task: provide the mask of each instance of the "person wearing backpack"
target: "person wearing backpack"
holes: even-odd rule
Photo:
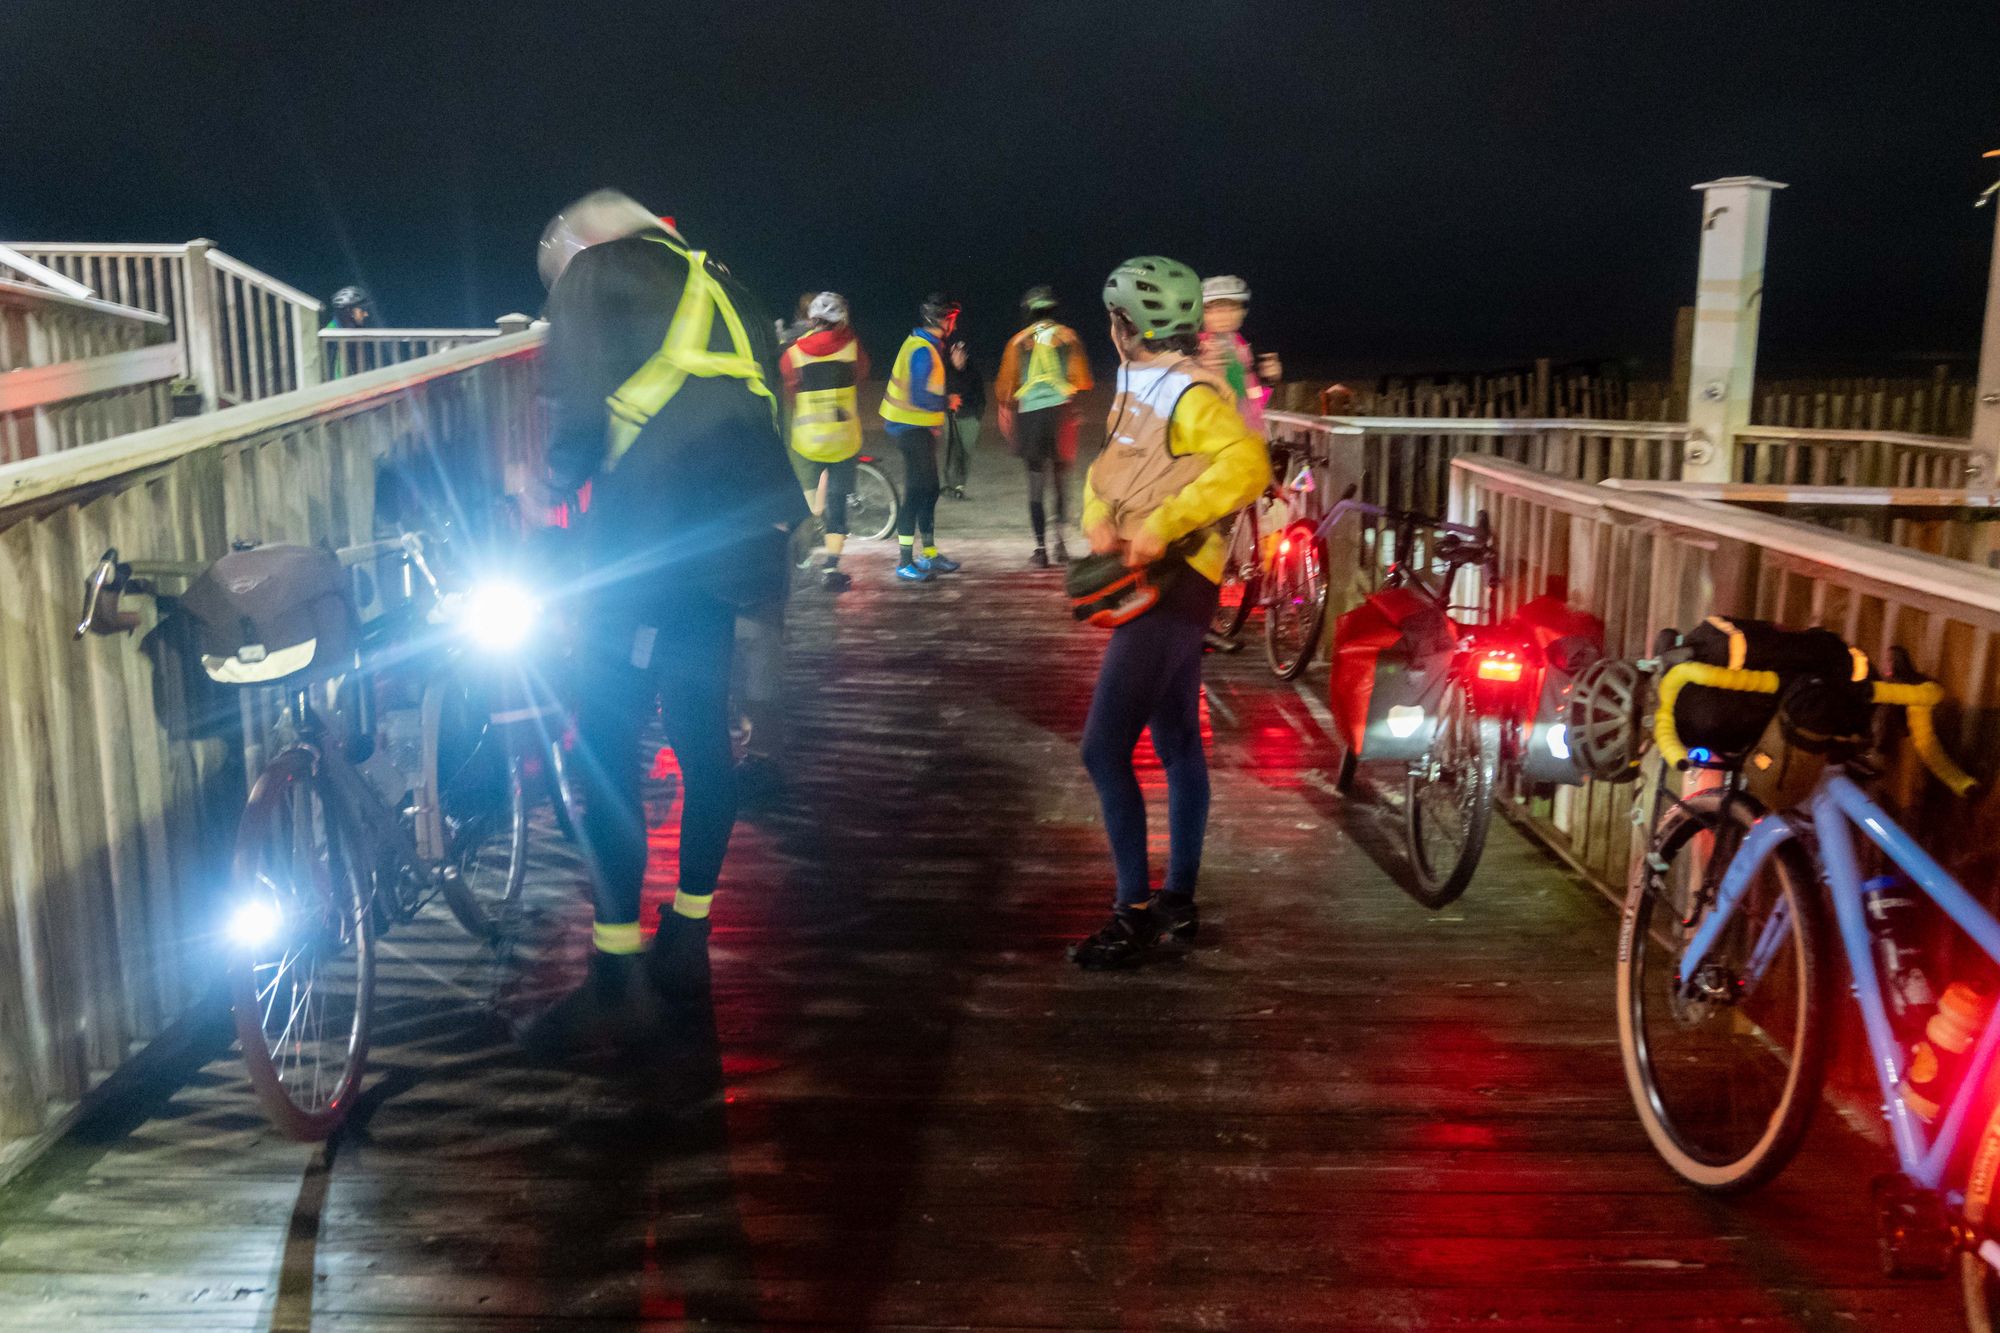
[[[1002,430],[1024,463],[1028,479],[1029,515],[1035,543],[1029,562],[1039,569],[1049,566],[1051,555],[1047,536],[1051,493],[1053,501],[1053,559],[1056,564],[1066,564],[1067,477],[1076,449],[1074,397],[1094,387],[1088,360],[1077,334],[1056,319],[1057,299],[1049,286],[1035,286],[1026,293],[1021,304],[1024,326],[1006,345],[996,382]]]
[[[1121,360],[1105,446],[1087,474],[1082,523],[1095,555],[1119,554],[1158,594],[1153,606],[1112,629],[1081,741],[1082,760],[1097,790],[1117,877],[1110,920],[1069,950],[1073,962],[1087,969],[1126,967],[1145,961],[1163,937],[1191,943],[1199,924],[1195,898],[1211,792],[1199,720],[1203,642],[1217,599],[1225,552],[1214,525],[1265,491],[1272,468],[1264,440],[1245,425],[1227,383],[1198,362],[1202,298],[1200,279],[1187,266],[1160,256],[1130,259],[1112,272],[1103,290],[1112,338]],[[1141,734],[1148,731],[1166,774],[1171,854],[1163,886],[1151,890],[1145,804],[1132,759]]]
[[[778,370],[773,322],[724,267],[628,197],[600,191],[559,214],[544,234],[540,268],[550,288],[547,386],[554,409],[548,463],[552,487],[572,493],[588,482],[577,720],[586,808],[581,831],[594,876],[594,944],[587,981],[523,1031],[524,1044],[544,1056],[578,1056],[628,1044],[671,1005],[706,993],[709,912],[738,808],[729,726],[731,670],[738,613],[782,597],[789,578],[788,533],[808,514],[778,429]],[[678,884],[648,948],[638,919],[649,844],[641,795],[641,736],[658,703],[681,776]]]

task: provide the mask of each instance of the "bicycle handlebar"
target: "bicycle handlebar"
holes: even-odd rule
[[[1471,538],[1482,538],[1488,535],[1476,527],[1447,521],[1410,511],[1395,510],[1352,498],[1344,498],[1335,503],[1320,523],[1315,533],[1316,538],[1324,538],[1340,520],[1350,513],[1376,517],[1398,523],[1411,523],[1430,528],[1438,532],[1459,535]]]
[[[1690,684],[1757,694],[1777,694],[1781,683],[1777,672],[1736,669],[1695,662],[1681,662],[1669,668],[1660,679],[1654,726],[1654,740],[1667,764],[1677,769],[1687,768],[1689,751],[1680,738],[1674,718],[1674,704],[1683,688]],[[1912,744],[1927,769],[1957,795],[1963,795],[1978,783],[1959,767],[1943,747],[1936,733],[1933,709],[1945,698],[1942,688],[1933,681],[1913,682],[1873,681],[1871,699],[1875,705],[1905,708]]]

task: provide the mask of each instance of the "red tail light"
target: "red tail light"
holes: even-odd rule
[[[1292,541],[1288,536],[1281,540],[1279,547],[1279,551],[1281,555],[1288,555],[1292,548]]]
[[[1493,650],[1482,653],[1476,667],[1476,675],[1479,680],[1500,683],[1518,683],[1524,675],[1524,665],[1521,659],[1511,651]]]

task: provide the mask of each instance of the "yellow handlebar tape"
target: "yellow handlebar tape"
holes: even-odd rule
[[[1943,689],[1934,682],[1911,683],[1876,682],[1873,687],[1873,699],[1877,704],[1899,706],[1905,708],[1911,741],[1924,764],[1939,780],[1956,794],[1964,795],[1978,782],[1961,769],[1944,749],[1936,733],[1933,712],[1935,705],[1944,699]]]
[[[1779,678],[1776,672],[1738,669],[1703,663],[1683,662],[1670,668],[1659,683],[1653,738],[1669,766],[1681,768],[1686,766],[1688,751],[1681,741],[1674,720],[1674,704],[1683,687],[1690,684],[1756,694],[1776,694],[1779,688]]]
[[[1660,681],[1653,737],[1664,759],[1676,769],[1686,766],[1688,750],[1681,741],[1674,720],[1674,704],[1682,688],[1689,684],[1761,694],[1775,694],[1781,685],[1776,672],[1744,670],[1686,661],[1669,669]],[[1960,768],[1944,749],[1936,733],[1933,710],[1946,696],[1937,682],[1904,683],[1877,681],[1872,685],[1872,701],[1879,705],[1905,708],[1911,740],[1926,768],[1956,794],[1963,795],[1978,783]]]

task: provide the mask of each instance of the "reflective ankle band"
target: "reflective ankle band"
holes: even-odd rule
[[[617,955],[627,955],[639,953],[644,948],[639,924],[635,921],[627,923],[611,923],[595,922],[593,928],[593,940],[595,948],[600,952]]]
[[[713,894],[697,895],[682,891],[677,893],[671,908],[675,914],[692,919],[706,919],[710,914]]]

